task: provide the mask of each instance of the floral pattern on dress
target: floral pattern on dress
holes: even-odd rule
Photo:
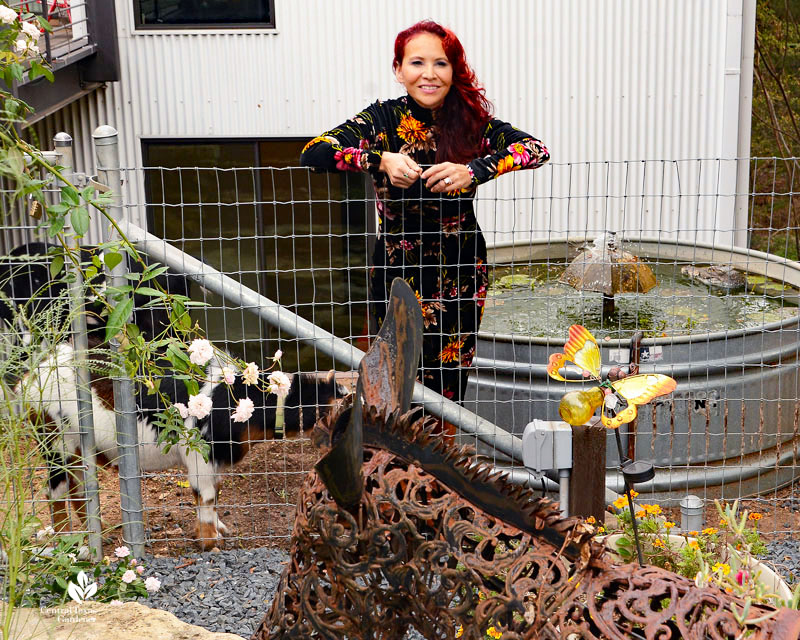
[[[405,279],[415,292],[422,311],[424,328],[421,379],[425,385],[451,399],[463,400],[468,373],[475,353],[476,337],[483,315],[488,282],[487,252],[484,238],[474,213],[473,200],[477,186],[510,171],[537,168],[549,160],[549,152],[539,140],[497,119],[490,120],[485,127],[477,157],[467,164],[473,183],[461,192],[433,193],[419,180],[407,189],[395,187],[379,169],[382,151],[406,154],[423,167],[435,164],[438,133],[435,112],[422,107],[407,95],[395,100],[377,101],[348,121],[312,140],[305,147],[300,161],[303,165],[325,170],[369,171],[374,182],[379,223],[379,236],[376,241],[369,273],[371,310],[380,325],[385,315],[391,282],[397,277]]]

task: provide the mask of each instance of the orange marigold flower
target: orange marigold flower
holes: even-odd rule
[[[696,540],[692,540],[688,541],[688,546],[691,548],[695,549],[699,549],[699,546]]]
[[[699,533],[699,532],[695,530],[696,531],[689,531],[688,534],[689,536],[696,537]]]
[[[465,343],[464,339],[457,338],[453,338],[442,350],[439,355],[439,359],[442,363],[455,362],[460,361],[460,351]]]
[[[596,519],[592,516],[588,516],[585,521],[589,524],[594,524],[596,523]]]
[[[761,513],[755,512],[748,514],[748,519],[750,520],[757,521],[761,519],[763,517]]]
[[[710,527],[705,529],[702,532],[702,534],[707,535],[713,535],[717,533],[718,529]]]
[[[646,511],[648,515],[657,515],[661,514],[662,510],[660,506],[658,505],[644,505],[645,511]]]
[[[669,521],[665,521],[663,524],[664,528],[668,530],[669,530],[677,525],[673,522]]]
[[[401,119],[397,127],[397,135],[406,142],[411,144],[424,142],[427,136],[427,130],[422,122],[409,115],[404,115]]]
[[[619,496],[612,504],[615,509],[620,510],[624,509],[627,505],[627,499],[623,496]]]
[[[463,625],[459,625],[459,626],[456,631],[455,637],[458,638],[460,638],[463,634],[464,632]]]
[[[653,546],[657,548],[664,548],[665,546],[664,542],[660,539],[657,538],[653,543]]]
[[[634,498],[638,496],[639,494],[638,492],[634,490],[630,490],[630,494],[632,498]]]
[[[490,626],[487,630],[487,635],[492,638],[496,640],[497,640],[502,637],[502,633],[495,628],[494,626]]]
[[[497,172],[496,172],[498,176],[510,171],[517,167],[514,166],[513,159],[514,158],[510,155],[503,157],[498,163],[497,166]]]

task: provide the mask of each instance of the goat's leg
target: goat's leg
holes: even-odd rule
[[[219,520],[216,506],[219,486],[219,476],[214,463],[205,462],[200,455],[191,451],[187,457],[188,479],[195,497],[197,517],[196,538],[203,551],[211,549],[222,541],[223,535],[229,529]]]
[[[70,514],[68,508],[68,501],[70,490],[70,483],[66,463],[62,458],[60,462],[54,461],[48,461],[48,481],[47,496],[51,506],[53,523],[53,528],[57,531],[69,530],[70,526]]]

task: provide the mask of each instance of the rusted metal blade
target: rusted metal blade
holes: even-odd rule
[[[388,413],[397,409],[404,413],[409,409],[421,353],[423,321],[419,303],[409,285],[398,277],[392,284],[387,314],[376,338],[359,365],[359,374],[353,406],[346,425],[335,424],[331,436],[332,449],[314,466],[337,504],[345,509],[353,509],[360,501],[363,489],[363,454],[362,403]]]
[[[423,319],[420,305],[411,287],[402,278],[396,278],[392,284],[387,314],[376,338],[359,366],[359,380],[363,385],[365,405],[389,413],[398,409],[402,412],[409,410],[421,353],[423,332]]]

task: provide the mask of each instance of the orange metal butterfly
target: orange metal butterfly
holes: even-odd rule
[[[656,397],[671,393],[678,386],[674,378],[661,374],[637,374],[614,381],[602,379],[600,374],[601,364],[600,350],[594,337],[586,328],[580,325],[572,325],[569,330],[569,337],[565,345],[563,353],[555,353],[550,356],[547,368],[548,375],[556,380],[570,382],[577,382],[592,380],[598,383],[596,389],[604,391],[602,396],[596,392],[594,396],[602,399],[591,408],[592,413],[602,403],[601,422],[608,428],[616,428],[635,419],[637,415],[637,406],[646,404]],[[559,373],[563,369],[580,374],[580,379],[567,379]],[[591,402],[589,393],[584,401]]]

